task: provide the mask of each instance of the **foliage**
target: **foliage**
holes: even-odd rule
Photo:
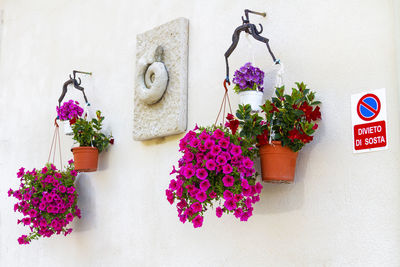
[[[18,224],[22,224],[30,228],[30,234],[21,236],[18,239],[19,244],[29,244],[31,241],[40,237],[50,237],[54,234],[58,235],[63,233],[66,236],[72,232],[72,228],[67,228],[68,224],[76,217],[81,218],[80,211],[77,205],[78,195],[74,183],[77,173],[74,169],[72,159],[64,172],[56,169],[53,164],[48,164],[40,170],[25,171],[24,167],[20,169],[16,176],[20,179],[21,184],[18,190],[9,189],[8,196],[16,198],[18,200],[14,207],[14,211],[23,214],[24,218],[18,220]]]
[[[259,69],[260,68],[254,67],[252,66],[250,62],[248,62],[238,70],[235,71],[234,75],[233,82],[236,86],[232,89],[237,93],[245,91],[258,91],[263,92],[264,72]]]
[[[176,199],[178,216],[183,224],[187,221],[192,222],[195,228],[202,226],[204,213],[211,207],[216,206],[216,216],[221,217],[223,213],[228,214],[232,213],[242,221],[247,221],[252,215],[253,209],[252,205],[260,200],[259,194],[262,188],[262,184],[254,182],[256,175],[253,161],[257,152],[234,131],[233,133],[224,127],[197,127],[193,130],[188,132],[180,141],[179,147],[183,155],[179,161],[178,170],[173,165],[173,170],[170,175],[175,175],[177,179],[172,179],[166,192],[167,199],[172,205]]]
[[[297,88],[292,88],[292,93],[289,95],[284,93],[285,87],[283,86],[275,89],[275,96],[266,101],[262,108],[264,117],[257,114],[252,114],[250,105],[242,106],[240,105],[236,115],[239,121],[240,127],[240,135],[254,144],[263,145],[268,143],[270,138],[270,133],[272,132],[271,140],[281,141],[283,146],[287,146],[294,152],[298,151],[307,143],[312,142],[314,132],[318,127],[317,120],[321,119],[320,106],[319,108],[320,101],[315,101],[315,93],[309,90],[305,84],[302,82],[296,84]]]
[[[90,146],[95,147],[101,152],[107,148],[109,144],[113,144],[114,140],[111,135],[106,135],[103,133],[101,131],[104,118],[99,110],[96,113],[96,118],[93,118],[89,121],[82,117],[78,118],[74,121],[71,122],[71,127],[73,131],[73,139],[78,142],[80,146]]]

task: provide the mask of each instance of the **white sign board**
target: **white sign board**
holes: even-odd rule
[[[358,153],[374,151],[380,150],[384,150],[388,148],[387,131],[386,95],[385,88],[366,92],[351,95],[351,111],[352,121],[353,143],[353,152]]]

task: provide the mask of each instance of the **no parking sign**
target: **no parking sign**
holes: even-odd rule
[[[386,127],[387,123],[386,114],[386,96],[385,89],[374,90],[374,91],[355,94],[351,96],[351,110],[352,116],[353,138],[353,152],[356,153],[367,152],[387,149],[388,147]]]

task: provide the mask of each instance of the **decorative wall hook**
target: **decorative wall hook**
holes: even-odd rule
[[[268,50],[275,64],[281,63],[275,57],[269,45],[269,39],[259,35],[264,31],[262,26],[260,23],[260,30],[258,30],[255,24],[250,23],[249,17],[249,13],[258,15],[266,17],[266,12],[258,12],[245,9],[244,11],[245,15],[245,19],[242,15],[242,25],[236,28],[232,36],[232,44],[224,54],[226,63],[226,81],[229,82],[229,67],[228,58],[236,48],[240,37],[240,33],[244,31],[249,34],[255,39],[266,44]]]
[[[76,77],[77,72],[78,73],[89,75],[92,75],[92,72],[86,72],[74,70],[73,71],[72,77],[70,74],[69,77],[70,79],[66,81],[63,85],[62,89],[62,93],[59,99],[58,100],[59,104],[59,108],[61,103],[64,98],[67,91],[68,85],[73,84],[74,87],[79,90],[82,91],[85,101],[88,105],[88,101],[84,91],[84,87],[80,86],[81,82],[81,79],[78,77]]]

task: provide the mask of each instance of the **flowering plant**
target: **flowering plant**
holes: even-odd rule
[[[29,244],[31,241],[40,237],[50,237],[54,234],[58,235],[62,233],[66,236],[72,232],[72,228],[67,228],[68,224],[76,217],[81,218],[80,211],[77,205],[78,195],[74,183],[77,173],[73,168],[73,161],[71,160],[66,170],[62,171],[58,170],[53,164],[48,164],[40,170],[33,169],[32,171],[26,171],[21,167],[17,175],[21,182],[18,190],[9,189],[8,196],[16,198],[17,202],[14,206],[14,211],[23,214],[24,218],[18,220],[18,224],[22,224],[30,227],[30,234],[21,236],[18,239],[19,244]]]
[[[197,128],[189,132],[180,140],[179,151],[184,154],[179,161],[178,170],[174,166],[170,175],[175,175],[177,179],[172,179],[166,192],[167,200],[172,204],[177,200],[178,217],[183,224],[187,221],[192,222],[195,228],[203,226],[204,214],[210,206],[216,205],[216,216],[220,217],[225,213],[233,213],[235,217],[246,222],[252,215],[253,209],[252,205],[260,200],[259,195],[263,186],[255,180],[254,160],[256,153],[255,149],[239,137],[236,131],[232,133],[228,128],[220,127]]]
[[[234,75],[233,82],[236,86],[232,89],[237,93],[244,91],[258,91],[263,92],[264,72],[259,69],[260,68],[254,67],[252,66],[250,62],[248,62],[238,70],[235,71]]]
[[[80,117],[76,119],[76,120],[72,122],[71,127],[73,131],[73,139],[78,142],[80,146],[92,146],[98,149],[99,153],[106,149],[109,144],[113,144],[114,140],[111,135],[106,135],[101,132],[102,127],[102,123],[105,117],[101,116],[101,111],[97,109],[95,118],[93,118],[89,121],[84,118]]]
[[[75,119],[83,115],[83,109],[79,106],[79,102],[71,100],[67,101],[69,102],[65,102],[60,106],[62,107],[56,107],[58,118],[63,121]]]
[[[294,152],[298,151],[307,143],[312,142],[314,132],[318,127],[317,120],[321,119],[320,107],[318,106],[321,102],[315,100],[315,93],[309,90],[303,82],[301,83],[296,83],[297,88],[292,88],[292,94],[284,94],[284,86],[277,88],[275,92],[276,96],[271,99],[266,101],[262,108],[266,118],[264,118],[257,114],[251,114],[251,109],[249,105],[244,106],[240,105],[236,115],[238,117],[241,128],[240,135],[244,137],[251,142],[260,145],[264,145],[268,143],[272,132],[271,140],[281,141],[283,146],[287,146]]]

